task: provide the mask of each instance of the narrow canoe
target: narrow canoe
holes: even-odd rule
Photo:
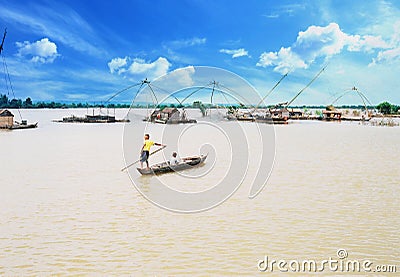
[[[23,124],[17,123],[11,126],[0,127],[0,129],[6,129],[13,130],[22,129],[26,129],[37,128],[38,124],[37,121],[36,123],[28,124]]]
[[[287,118],[277,117],[257,117],[255,121],[259,123],[274,124],[288,124],[288,122]]]
[[[143,175],[156,175],[171,172],[184,170],[199,166],[200,165],[204,162],[207,157],[207,155],[202,155],[200,156],[195,156],[183,158],[181,163],[174,165],[169,165],[169,163],[168,162],[164,162],[153,165],[148,169],[146,168],[140,169],[142,168],[137,168],[138,171]]]

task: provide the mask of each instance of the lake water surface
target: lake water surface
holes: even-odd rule
[[[399,272],[400,236],[400,169],[400,128],[366,126],[355,123],[295,122],[285,126],[275,126],[276,157],[273,170],[266,186],[254,200],[248,198],[253,176],[258,169],[250,163],[246,177],[237,192],[221,205],[201,213],[188,214],[176,213],[159,208],[144,198],[134,186],[128,173],[119,171],[125,166],[123,143],[124,124],[65,124],[50,122],[72,114],[84,114],[87,110],[42,110],[22,111],[23,116],[31,121],[39,121],[39,128],[30,130],[0,131],[1,154],[0,181],[0,275],[143,275],[159,276],[174,275],[263,275],[256,266],[266,255],[271,259],[299,260],[312,259],[319,261],[337,257],[337,249],[346,249],[349,259],[370,260],[376,265],[396,265]],[[176,174],[169,174],[159,178],[178,189],[199,190],[207,189],[214,179],[223,178],[232,157],[222,150],[211,173],[200,182],[188,179]],[[184,140],[181,151],[189,155],[200,142],[201,136],[194,133],[192,142]],[[151,187],[156,177],[145,178],[132,173],[132,180],[140,185]],[[217,146],[226,144],[224,137],[209,130],[206,137]],[[150,127],[155,141],[164,126],[155,125]],[[141,146],[133,142],[134,155],[126,158],[131,161],[136,159]],[[249,146],[250,154],[261,150],[261,145],[254,141]],[[162,161],[163,155],[153,155],[152,162]],[[128,110],[117,110],[117,117],[123,117]],[[144,124],[137,117],[131,124]],[[165,152],[168,157],[173,149],[167,146]],[[198,112],[188,111],[191,116],[199,117]],[[327,270],[323,273],[337,274]]]

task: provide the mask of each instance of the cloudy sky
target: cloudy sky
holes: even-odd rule
[[[138,82],[146,77],[151,80],[180,68],[190,66],[211,66],[229,70],[247,80],[263,97],[286,72],[290,73],[268,99],[267,104],[290,100],[298,92],[327,64],[327,68],[320,76],[293,104],[329,104],[338,96],[355,86],[375,104],[385,100],[400,104],[400,4],[397,0],[387,1],[380,0],[362,1],[328,0],[278,1],[268,0],[230,1],[226,0],[208,1],[190,0],[172,1],[90,1],[44,1],[0,0],[0,29],[8,28],[3,51],[16,95],[19,99],[30,96],[34,101],[45,100],[89,102],[103,100],[119,90]],[[361,104],[361,100],[353,92],[340,99],[340,104]],[[118,96],[117,102],[131,99],[134,93],[128,92]],[[7,93],[2,81],[0,93]]]

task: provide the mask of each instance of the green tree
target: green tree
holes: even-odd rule
[[[12,99],[9,103],[9,107],[12,108],[20,108],[22,105],[22,101],[19,99]]]
[[[33,105],[32,101],[30,97],[28,97],[23,103],[23,107],[26,108],[31,108]]]
[[[400,106],[394,105],[392,105],[392,114],[397,114],[400,112],[399,109],[400,111]]]
[[[380,103],[377,107],[378,110],[383,114],[391,114],[392,112],[392,105],[388,102],[385,101],[385,102]]]
[[[9,103],[8,97],[5,95],[0,95],[0,108],[4,108],[8,106],[8,101]]]

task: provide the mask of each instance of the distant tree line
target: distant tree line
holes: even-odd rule
[[[41,101],[34,103],[30,97],[26,98],[24,102],[20,99],[9,99],[6,95],[0,94],[0,109],[8,108],[11,109],[23,108],[26,109],[36,109],[47,108],[51,109],[82,108],[104,107],[109,108],[129,108],[131,104],[114,104],[110,103],[106,105],[104,104],[100,104],[78,103],[63,103],[51,101],[52,102],[47,102]]]
[[[102,103],[98,104],[94,103],[93,104],[85,103],[74,103],[46,102],[36,102],[34,103],[30,97],[26,98],[24,101],[20,99],[9,99],[6,95],[0,94],[0,109],[8,108],[13,109],[21,108],[28,109],[39,109],[43,108],[54,109],[81,108],[94,108],[98,107],[107,108],[129,108],[131,104],[118,104],[110,103],[106,104]],[[200,108],[201,110],[211,108],[217,108],[222,106],[220,105],[216,105],[204,104],[200,101],[196,101],[191,104],[185,104],[184,106],[180,104],[162,104],[157,106],[159,108],[169,107],[174,108],[180,108],[184,107],[189,108]],[[375,109],[384,114],[396,114],[400,113],[400,106],[388,103],[389,102],[383,102],[376,106],[367,106],[368,109]],[[324,109],[327,107],[323,105],[302,105],[300,106],[290,106],[290,108],[315,109]],[[366,108],[362,105],[344,105],[335,108],[352,109],[359,109],[363,110]],[[139,103],[134,105],[135,108],[155,108],[156,105],[148,105]],[[247,107],[242,104],[233,105],[229,104],[224,106],[228,108],[252,108],[251,106]],[[261,106],[258,108],[272,108],[276,105],[270,105],[268,106]]]

